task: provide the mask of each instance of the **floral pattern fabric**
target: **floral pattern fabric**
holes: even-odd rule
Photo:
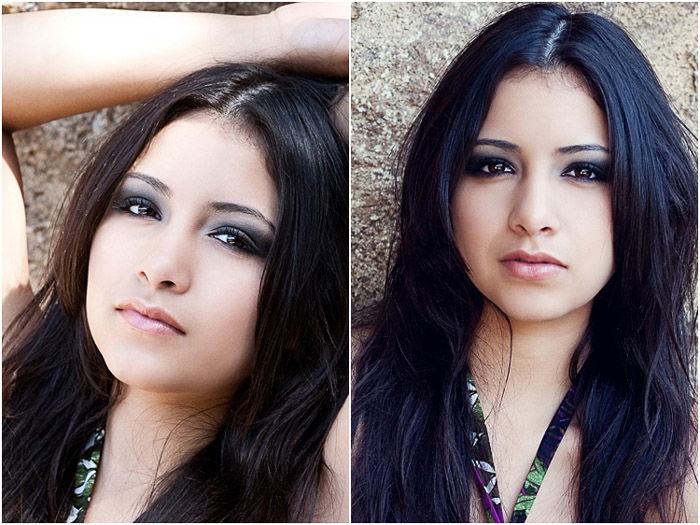
[[[472,469],[479,491],[487,520],[491,523],[504,523],[505,518],[498,490],[495,467],[489,442],[483,412],[472,376],[468,375],[468,385],[469,402],[472,412],[475,429],[470,436],[473,453]],[[526,521],[548,468],[572,418],[575,410],[575,390],[573,386],[567,393],[545,432],[525,481],[516,501],[510,521],[514,523]]]
[[[97,474],[97,470],[101,454],[105,433],[104,429],[97,429],[88,442],[84,450],[83,457],[79,462],[77,467],[74,485],[74,499],[69,516],[65,523],[83,523],[91,497]]]

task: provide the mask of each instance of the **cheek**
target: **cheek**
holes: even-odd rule
[[[614,270],[613,232],[612,209],[609,191],[603,191],[589,195],[579,201],[566,203],[565,209],[569,210],[567,215],[566,226],[577,257],[580,262],[579,268],[581,272],[585,272],[593,281],[590,286],[600,289],[607,283]]]
[[[578,309],[591,301],[610,279],[614,269],[611,199],[607,187],[580,188],[564,186],[552,202],[551,214],[557,219],[557,230],[537,241],[543,251],[551,250],[570,262],[569,269],[562,278],[552,282],[532,283],[516,281],[509,277],[497,263],[499,256],[528,242],[509,227],[509,219],[512,207],[506,191],[495,192],[466,180],[458,183],[452,198],[450,209],[456,244],[469,271],[469,278],[481,293],[514,319],[531,320],[553,319]]]
[[[125,271],[126,265],[125,256],[128,250],[114,248],[118,246],[129,246],[129,244],[123,244],[124,239],[121,239],[107,228],[100,226],[97,230],[91,246],[89,255],[86,300],[86,310],[89,330],[96,342],[104,334],[110,332],[109,320],[105,318],[105,313],[104,299],[112,294],[119,283],[123,284],[125,277]]]
[[[217,382],[219,388],[238,383],[248,375],[254,359],[255,333],[258,316],[258,302],[262,273],[262,265],[251,259],[223,269],[212,264],[203,273],[204,279],[201,287],[197,292],[196,309],[198,322],[195,330],[190,334],[201,358],[196,364],[196,374],[214,386]]]
[[[119,302],[130,297],[139,297],[135,275],[131,275],[134,255],[138,253],[140,240],[138,236],[130,235],[121,228],[117,227],[118,223],[107,218],[98,227],[90,247],[86,296],[86,313],[89,332],[110,373],[123,383],[135,386],[147,386],[155,384],[151,378],[149,370],[157,366],[154,352],[143,351],[139,346],[139,340],[134,344],[133,335],[118,315],[115,309]]]
[[[186,272],[191,284],[184,294],[156,286],[139,276],[139,270],[160,252],[152,249],[158,241],[159,236],[140,230],[136,234],[129,223],[107,220],[99,228],[92,243],[89,262],[86,307],[89,330],[111,373],[123,383],[148,391],[164,393],[213,393],[229,395],[248,376],[254,359],[255,335],[258,314],[257,307],[264,263],[261,259],[227,250],[217,246],[208,239],[191,242],[181,249],[187,254],[178,270]],[[136,333],[124,323],[114,308],[126,298],[135,298],[167,308],[187,329],[187,334],[180,339],[167,339]]]
[[[505,213],[499,200],[488,196],[481,196],[466,180],[458,182],[451,203],[451,216],[456,244],[467,266],[472,269],[479,265],[479,260],[486,255],[489,247],[497,237],[499,228],[503,228],[501,216]]]

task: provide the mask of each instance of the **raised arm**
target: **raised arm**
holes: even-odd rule
[[[12,131],[33,126],[59,118],[148,97],[170,82],[191,72],[219,61],[285,62],[310,72],[340,76],[347,73],[347,5],[325,4],[296,4],[283,7],[269,14],[253,16],[240,16],[200,13],[134,11],[111,9],[67,9],[3,15],[3,129]]]
[[[318,500],[317,511],[314,521],[319,522],[348,522],[350,518],[350,502],[349,498],[350,482],[350,470],[349,466],[350,458],[350,422],[349,397],[339,412],[328,434],[324,447],[324,460],[329,470],[322,484]]]

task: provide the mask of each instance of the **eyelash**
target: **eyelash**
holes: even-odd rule
[[[564,173],[575,170],[587,170],[591,172],[591,177],[573,177],[574,179],[586,182],[594,182],[596,181],[603,182],[608,180],[607,171],[599,166],[595,164],[587,162],[578,162],[569,166]]]
[[[477,158],[473,159],[470,159],[465,170],[468,174],[486,178],[498,176],[502,175],[506,173],[511,173],[515,171],[506,160],[498,158]],[[490,172],[482,169],[490,165],[498,165],[511,170],[510,172],[502,171]]]
[[[160,213],[154,203],[147,199],[140,197],[128,197],[116,202],[114,207],[120,211],[128,215],[147,217],[159,220],[161,219]],[[140,213],[130,210],[136,206],[146,208],[146,213]]]
[[[262,252],[249,236],[242,231],[236,228],[228,226],[219,228],[208,234],[211,238],[217,239],[229,249],[235,251],[241,251],[256,255],[264,256]],[[217,238],[218,236],[227,235],[233,238],[234,244],[228,242]]]
[[[223,226],[207,234],[211,238],[215,239],[222,244],[228,249],[234,251],[240,251],[256,255],[265,256],[257,245],[251,238],[251,237],[241,230],[230,226]],[[128,197],[114,203],[114,208],[128,216],[151,218],[157,220],[161,220],[161,215],[155,204],[149,200],[141,197]],[[218,238],[218,236],[227,235],[233,238],[232,243]],[[143,208],[144,213],[140,213],[131,209],[136,206]]]
[[[498,158],[476,158],[468,162],[466,169],[466,173],[473,176],[485,178],[492,178],[514,173],[515,170],[508,161]],[[606,181],[608,178],[606,170],[595,164],[587,162],[576,162],[566,167],[561,175],[586,183],[599,182]],[[579,177],[565,174],[577,170],[586,170],[590,172],[590,176],[583,176]],[[503,166],[497,171],[484,171],[484,168],[490,165],[497,166]]]

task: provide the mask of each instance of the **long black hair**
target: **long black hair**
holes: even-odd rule
[[[580,522],[638,522],[655,513],[667,522],[682,517],[682,487],[691,470],[691,454],[698,431],[693,408],[697,395],[693,364],[696,358],[697,180],[695,137],[675,115],[650,64],[619,25],[591,13],[572,13],[557,4],[533,4],[514,8],[489,25],[456,57],[412,126],[399,159],[403,180],[397,236],[384,296],[375,309],[367,336],[355,359],[353,373],[353,520],[361,522],[405,521],[460,522],[470,521],[471,451],[467,437],[472,426],[466,380],[469,352],[485,300],[467,276],[467,269],[456,248],[450,216],[450,197],[485,120],[497,84],[514,68],[573,71],[582,79],[607,118],[610,147],[615,273],[595,299],[586,337],[570,362],[570,376],[577,381],[578,410],[582,439],[576,512]],[[591,352],[584,364],[581,350],[588,345]]]
[[[347,394],[348,329],[347,324],[347,180],[348,168],[347,145],[333,125],[332,112],[342,90],[337,83],[273,70],[265,66],[223,64],[191,74],[144,103],[107,140],[83,168],[57,233],[46,283],[8,331],[7,356],[3,364],[3,521],[66,521],[72,500],[74,476],[81,451],[96,427],[104,427],[117,384],[91,338],[85,316],[88,256],[93,236],[125,173],[161,128],[179,117],[197,112],[211,113],[251,132],[264,150],[268,169],[277,187],[279,224],[266,261],[259,298],[255,343],[255,363],[250,375],[228,406],[225,419],[213,440],[161,481],[138,521],[309,521],[315,512],[317,494],[326,473],[322,455],[324,439]]]

